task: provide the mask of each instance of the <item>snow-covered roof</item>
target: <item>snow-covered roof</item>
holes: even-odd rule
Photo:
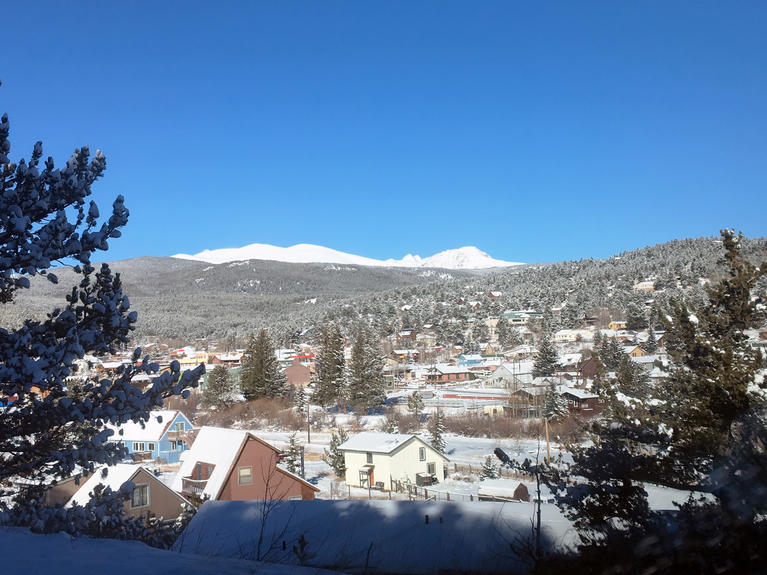
[[[120,441],[124,440],[135,441],[159,441],[164,434],[168,427],[177,416],[179,412],[178,410],[160,410],[150,412],[150,417],[144,424],[143,429],[141,424],[131,421],[124,423],[120,426],[106,425],[115,432],[109,439],[112,441]],[[159,417],[162,421],[157,421]],[[122,429],[122,435],[119,434]]]
[[[583,389],[577,388],[564,387],[557,390],[561,394],[567,393],[577,398],[582,399],[589,399],[596,398],[599,396],[594,394]]]
[[[104,466],[97,469],[88,480],[83,483],[80,488],[70,499],[65,506],[70,507],[75,504],[83,506],[90,501],[90,494],[98,484],[102,484],[117,492],[125,481],[130,481],[139,471],[142,467],[138,465],[128,464],[117,464],[113,466]]]
[[[416,436],[412,434],[392,434],[380,432],[362,432],[350,438],[339,447],[343,450],[371,452],[378,453],[390,453],[398,448]]]
[[[203,462],[214,465],[214,469],[203,490],[203,495],[208,495],[211,499],[215,499],[224,483],[231,467],[242,445],[249,433],[244,430],[228,429],[206,426],[200,429],[190,450],[184,452],[182,465],[171,486],[174,491],[182,492],[182,478],[191,476],[197,462]]]

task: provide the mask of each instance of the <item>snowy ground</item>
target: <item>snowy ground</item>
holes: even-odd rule
[[[74,538],[66,534],[38,535],[21,528],[0,528],[0,541],[5,552],[0,564],[0,572],[4,575],[79,575],[91,573],[108,573],[112,575],[211,575],[243,575],[247,574],[270,575],[310,575],[331,574],[331,572],[308,567],[275,564],[232,558],[192,555],[152,548],[135,541],[122,541],[106,539]]]
[[[303,564],[337,568],[353,572],[422,573],[469,570],[505,573],[527,572],[529,566],[521,560],[517,542],[532,540],[531,522],[536,506],[528,503],[479,503],[408,501],[295,501],[281,502],[273,508],[265,523],[260,502],[205,502],[175,547],[178,551],[206,556],[239,557],[256,547],[260,537],[262,542],[261,552],[268,560],[288,564],[297,564],[299,560],[294,548],[302,536],[306,544]],[[572,527],[555,506],[546,506],[542,511],[542,546],[546,549],[571,546],[578,539]]]

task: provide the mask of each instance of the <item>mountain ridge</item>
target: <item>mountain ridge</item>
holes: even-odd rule
[[[291,263],[326,263],[381,267],[464,269],[484,269],[510,267],[523,264],[519,262],[509,262],[495,259],[486,253],[473,246],[466,246],[455,249],[446,250],[425,258],[418,255],[408,254],[402,259],[379,260],[311,244],[298,244],[288,247],[281,247],[268,244],[253,243],[239,248],[227,248],[211,250],[206,249],[196,254],[176,254],[170,257],[181,259],[217,264],[251,260],[277,261]]]

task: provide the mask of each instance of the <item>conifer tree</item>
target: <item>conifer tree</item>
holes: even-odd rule
[[[300,446],[297,439],[297,433],[293,432],[289,438],[289,445],[285,452],[283,460],[283,464],[286,470],[294,474],[299,474],[301,470],[300,459]]]
[[[535,357],[533,371],[532,373],[533,377],[546,377],[553,376],[556,372],[558,368],[558,355],[556,350],[548,335],[544,334],[541,339],[539,345],[538,350]]]
[[[506,318],[502,317],[498,320],[495,330],[496,338],[501,348],[505,348],[510,345],[510,336],[511,328]]]
[[[415,390],[408,398],[407,405],[408,409],[416,418],[420,418],[421,413],[423,412],[424,406],[424,402],[422,394]]]
[[[550,421],[554,421],[566,417],[569,412],[566,399],[560,394],[557,391],[555,384],[552,382],[548,385],[544,396],[543,413],[543,417]]]
[[[231,376],[229,369],[222,365],[218,365],[210,372],[206,386],[204,390],[202,404],[206,407],[214,407],[220,409],[227,408],[236,403],[238,394],[237,393],[236,384]]]
[[[644,310],[640,306],[633,302],[628,305],[627,312],[627,323],[626,325],[627,329],[637,331],[647,327],[648,323]]]
[[[16,398],[0,411],[0,485],[17,476],[44,484],[69,476],[78,467],[89,472],[98,464],[116,463],[126,454],[123,444],[106,440],[113,433],[104,426],[132,421],[147,422],[153,409],[162,406],[163,399],[175,395],[187,395],[204,371],[204,367],[182,373],[176,361],[145,390],[131,384],[134,374],[158,375],[159,367],[136,349],[129,363],[112,378],[78,378],[76,361],[88,354],[99,355],[112,353],[129,344],[138,317],[123,292],[119,274],[112,274],[108,265],[102,264],[98,272],[90,263],[93,252],[107,250],[110,239],[119,237],[129,215],[121,196],[117,197],[107,220],[99,224],[100,212],[94,201],[86,203],[93,184],[106,169],[106,159],[99,150],[92,157],[87,146],[77,149],[63,167],[56,168],[51,157],[43,162],[42,142],[35,143],[29,161],[10,162],[9,119],[5,114],[0,121],[0,305],[12,302],[17,291],[30,288],[30,276],[40,275],[57,284],[57,276],[49,270],[54,262],[73,261],[82,281],[66,296],[66,300],[43,321],[27,320],[21,327],[0,329],[0,398]]]
[[[648,338],[643,348],[646,352],[650,354],[654,354],[658,349],[658,345],[654,330],[652,327],[648,331]]]
[[[344,454],[339,448],[342,444],[348,440],[348,434],[343,428],[339,428],[336,432],[332,433],[329,448],[330,449],[324,450],[323,460],[332,468],[338,477],[343,477],[345,473],[345,459]]]
[[[317,365],[318,377],[314,387],[313,400],[317,405],[328,406],[335,404],[340,404],[343,400],[345,388],[345,376],[344,340],[339,326],[335,323],[330,323],[322,328],[320,335],[319,348],[317,356]]]
[[[494,479],[498,477],[498,471],[497,467],[493,463],[492,456],[487,456],[480,470],[480,480],[489,479]]]
[[[243,364],[240,375],[240,389],[247,400],[279,397],[285,394],[285,374],[280,370],[275,353],[274,346],[266,330],[262,329],[258,335],[251,335],[247,349],[243,357]]]
[[[351,352],[351,361],[348,372],[348,402],[354,410],[367,410],[381,407],[386,399],[383,376],[383,358],[377,340],[368,327],[361,327],[358,331]]]
[[[646,399],[649,392],[649,383],[647,375],[642,368],[634,363],[629,356],[624,354],[618,369],[616,380],[617,389],[624,394],[632,398],[642,400]]]
[[[755,572],[767,567],[767,558],[758,544],[767,534],[767,525],[760,519],[767,510],[767,466],[764,462],[764,441],[767,436],[764,393],[767,384],[757,376],[762,364],[761,352],[748,343],[745,331],[764,321],[758,305],[757,282],[767,271],[767,265],[756,268],[740,254],[741,237],[726,229],[722,234],[728,275],[708,290],[709,303],[694,309],[681,303],[675,304],[666,327],[675,344],[672,368],[656,402],[612,402],[609,420],[594,425],[593,446],[576,448],[571,474],[580,478],[560,502],[581,533],[585,544],[581,557],[621,573],[634,568],[639,559],[643,571],[684,572],[700,571],[701,564],[714,571]],[[682,506],[671,531],[649,507],[643,482],[650,482],[686,490],[712,491],[716,500],[690,500]],[[641,558],[630,557],[635,545],[648,539],[665,543],[657,548],[645,549]],[[601,568],[588,567],[588,571],[599,572]]]
[[[444,420],[444,416],[440,410],[438,409],[435,413],[430,422],[428,428],[430,436],[430,442],[433,448],[441,453],[444,453],[446,445],[443,436],[445,431]]]

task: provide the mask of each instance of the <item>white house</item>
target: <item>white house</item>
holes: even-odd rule
[[[346,484],[358,487],[375,487],[385,490],[391,490],[395,482],[417,484],[429,475],[432,481],[443,482],[446,474],[446,464],[450,461],[447,457],[417,436],[410,434],[392,434],[376,432],[364,432],[351,437],[339,447],[344,454],[346,470]]]

